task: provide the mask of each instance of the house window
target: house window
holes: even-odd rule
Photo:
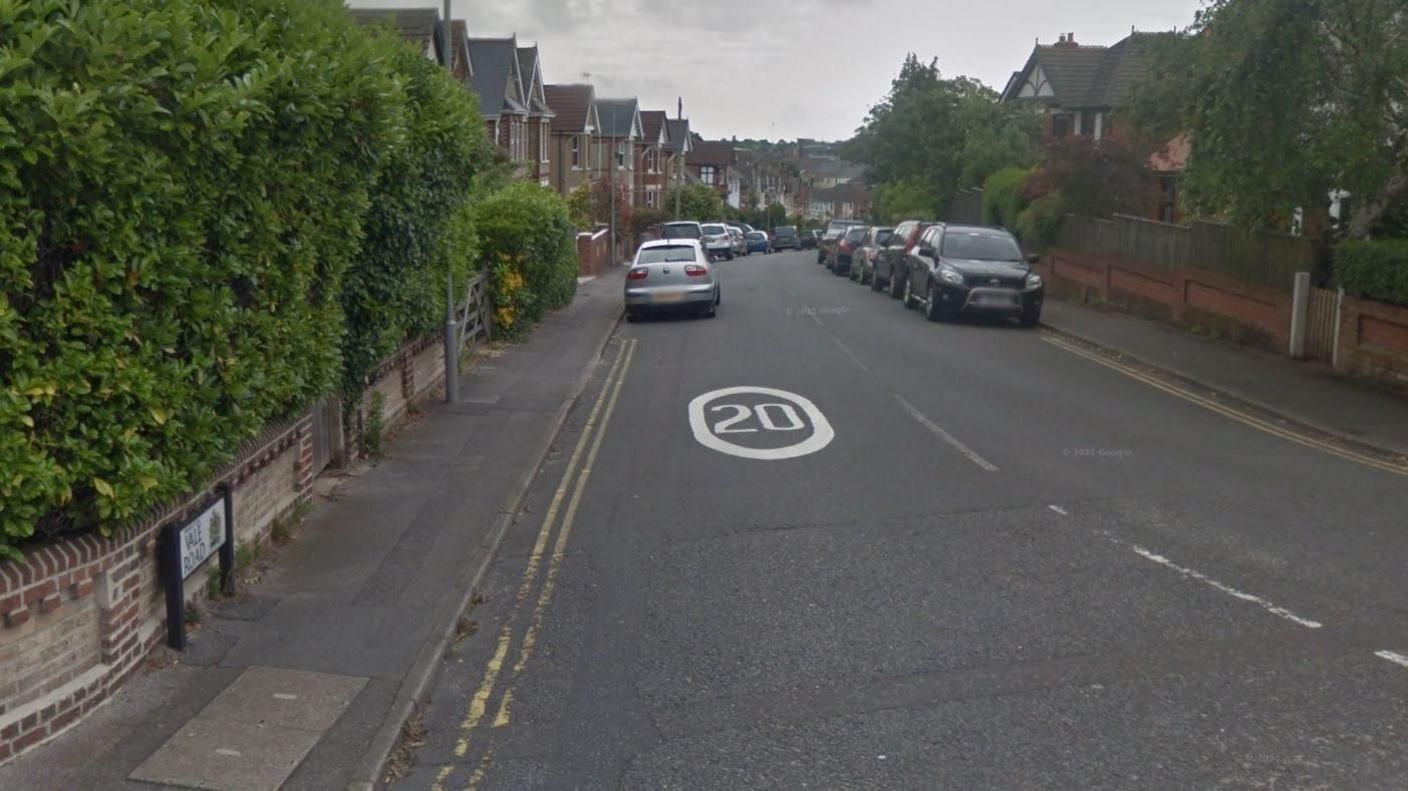
[[[573,135],[570,141],[570,155],[571,167],[574,169],[580,169],[581,165],[580,159],[581,151],[581,136]]]
[[[715,166],[711,165],[702,165],[700,171],[700,178],[704,183],[711,184],[717,183],[717,174]]]
[[[549,161],[549,148],[548,144],[549,130],[546,122],[540,122],[538,126],[539,130],[538,136],[539,144],[539,161],[544,163]]]
[[[655,160],[656,160],[654,148],[649,148],[645,151],[644,160],[644,168],[646,172],[653,173],[657,172]]]
[[[1068,137],[1072,131],[1072,115],[1062,113],[1052,115],[1052,127],[1051,134],[1053,138],[1059,140]]]
[[[1089,108],[1081,111],[1080,116],[1080,134],[1087,137],[1098,137],[1096,134],[1098,112]]]

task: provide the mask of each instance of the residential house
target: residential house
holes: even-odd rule
[[[550,153],[551,133],[550,128],[554,113],[546,99],[538,47],[517,47],[518,70],[522,77],[527,111],[527,121],[528,177],[544,186],[550,186]]]
[[[669,190],[682,187],[687,181],[686,159],[693,148],[693,139],[690,131],[688,119],[680,117],[666,120],[665,126],[667,139],[664,145],[665,157],[665,182],[667,186],[665,194],[668,203]],[[673,213],[674,206],[665,206],[667,210]]]
[[[359,25],[386,27],[398,33],[403,39],[419,48],[427,58],[441,64],[447,64],[449,34],[436,9],[359,7],[350,8],[348,12]]]
[[[641,111],[642,137],[639,147],[640,151],[636,174],[637,206],[648,208],[661,208],[668,185],[668,176],[666,172],[667,146],[669,141],[666,111]]]
[[[811,189],[804,214],[809,221],[824,221],[834,219],[862,219],[868,217],[871,209],[869,192],[865,185],[859,182],[851,181],[836,186]]]
[[[1167,33],[1133,33],[1112,46],[1088,46],[1078,44],[1073,34],[1062,35],[1054,45],[1037,44],[1024,67],[1012,74],[1001,96],[1002,101],[1029,104],[1042,114],[1043,121],[1043,139],[1049,142],[1080,135],[1097,141],[1120,136],[1114,121],[1114,114],[1132,89],[1150,68],[1149,45]],[[1177,221],[1177,184],[1188,149],[1187,138],[1172,141],[1149,162],[1157,180],[1156,194],[1151,200],[1150,217],[1169,222]]]
[[[539,152],[529,152],[530,139],[528,125],[530,112],[525,80],[521,72],[516,37],[503,38],[469,38],[468,43],[471,65],[471,82],[479,103],[479,109],[491,139],[504,149],[512,160],[519,163],[527,170]]]
[[[582,183],[590,183],[599,163],[594,151],[600,125],[593,86],[584,84],[544,85],[544,96],[547,106],[553,109],[554,115],[550,122],[549,165],[549,185],[565,197]]]
[[[688,173],[700,182],[714,187],[730,206],[737,208],[741,206],[741,185],[736,171],[737,153],[731,141],[707,141],[696,135],[692,141],[692,150],[686,155],[686,165]]]
[[[643,135],[640,111],[636,98],[620,99],[599,98],[597,102],[597,113],[601,130],[597,137],[597,161],[600,175],[610,175],[608,168],[615,166],[615,178],[629,206],[637,205],[635,184],[637,167],[641,152]]]

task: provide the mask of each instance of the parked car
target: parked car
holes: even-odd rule
[[[905,307],[922,307],[930,321],[954,320],[964,315],[977,313],[1017,317],[1023,327],[1032,327],[1039,322],[1044,296],[1042,277],[1031,268],[1037,257],[1025,258],[1015,238],[1004,229],[975,226],[935,225],[924,232],[908,258],[908,275],[905,279],[904,301]]]
[[[893,232],[893,228],[887,227],[875,226],[868,229],[857,249],[852,252],[849,277],[863,285],[870,283],[873,278],[874,266],[879,250],[883,248]]]
[[[701,224],[694,221],[675,221],[664,223],[661,227],[661,238],[666,240],[675,239],[689,239],[700,240],[703,236]]]
[[[802,240],[797,231],[796,226],[780,226],[773,229],[772,240],[771,239],[774,250],[781,250],[785,249],[794,250],[799,249],[802,245]]]
[[[745,238],[747,243],[747,249],[748,253],[759,252],[767,254],[773,252],[773,246],[766,233],[759,231],[752,231],[745,234]]]
[[[828,225],[818,241],[818,262],[832,269],[835,249],[843,235],[852,228],[863,225],[861,221],[847,220],[832,220]]]
[[[847,228],[845,232],[834,244],[827,267],[837,276],[849,276],[852,266],[852,260],[861,243],[869,231],[869,227],[864,225],[854,225]]]
[[[735,255],[747,255],[746,233],[740,226],[728,224],[726,227],[733,243],[734,251]]]
[[[909,220],[899,224],[876,258],[871,283],[872,290],[887,289],[891,297],[897,299],[903,294],[904,273],[907,257],[923,232],[937,223],[926,221]]]
[[[810,230],[803,232],[800,236],[800,249],[817,249],[819,245],[820,231],[814,230]]]
[[[720,284],[706,252],[696,239],[665,239],[647,242],[638,250],[625,281],[624,300],[628,320],[634,320],[649,312],[670,311],[692,311],[711,318],[721,302]]]
[[[712,258],[722,257],[732,261],[735,254],[733,240],[725,225],[721,223],[706,223],[701,225],[702,237],[701,241],[706,254]]]

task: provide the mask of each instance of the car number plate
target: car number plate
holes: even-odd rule
[[[681,302],[684,298],[684,294],[680,292],[666,292],[654,294],[653,301],[663,303]]]

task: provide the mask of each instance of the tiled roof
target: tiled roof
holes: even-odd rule
[[[654,144],[660,140],[665,129],[667,117],[665,111],[641,111],[640,115],[641,119],[643,140],[648,143]]]
[[[687,163],[691,165],[733,165],[736,161],[736,156],[733,144],[729,141],[706,141],[699,138],[693,141],[693,149],[687,156]]]
[[[1040,66],[1055,96],[1041,99],[1068,108],[1097,108],[1112,107],[1122,102],[1130,90],[1148,70],[1148,44],[1166,33],[1135,33],[1111,46],[1081,46],[1065,43],[1036,46],[1025,67],[1010,79],[1003,98],[1007,100],[1014,99],[1033,67]]]
[[[517,47],[517,59],[525,96],[528,101],[528,107],[531,113],[538,116],[551,115],[551,109],[534,90],[535,81],[539,74],[539,48],[535,45],[530,47]]]
[[[479,99],[479,109],[484,118],[496,118],[505,113],[526,114],[527,110],[519,99],[522,88],[518,67],[516,41],[512,38],[471,38],[468,43],[473,70],[472,86]]]
[[[550,127],[552,134],[572,134],[584,132],[587,126],[592,120],[592,110],[594,102],[594,91],[593,86],[585,84],[544,85],[544,91],[547,103],[555,114]]]
[[[633,98],[627,99],[608,99],[602,98],[597,100],[597,115],[602,128],[602,134],[610,137],[625,138],[630,136],[634,130],[637,110],[637,100]]]
[[[361,25],[377,25],[387,22],[408,41],[427,42],[432,38],[439,18],[437,10],[433,8],[417,9],[379,8],[349,9],[354,20]]]
[[[667,131],[669,139],[665,146],[666,150],[677,152],[690,141],[689,119],[666,119]]]

